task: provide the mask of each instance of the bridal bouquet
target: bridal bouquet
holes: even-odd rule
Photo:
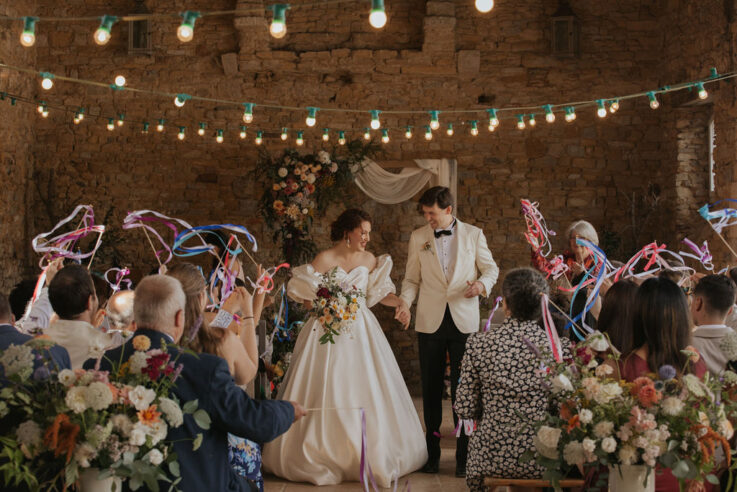
[[[611,363],[599,364],[596,357],[608,349],[608,342],[602,334],[594,333],[591,337],[573,348],[573,358],[557,363],[534,348],[545,368],[539,373],[551,390],[549,412],[543,420],[535,423],[534,449],[524,453],[523,460],[534,460],[546,470],[544,477],[555,482],[563,478],[567,472],[577,466],[609,467],[612,473],[626,465],[644,465],[652,475],[657,465],[670,469],[679,482],[707,480],[712,483],[719,483],[714,473],[720,460],[730,461],[730,448],[727,441],[734,435],[731,420],[737,415],[737,407],[728,396],[737,386],[737,374],[727,372],[721,382],[707,375],[703,380],[691,374],[680,374],[674,367],[666,365],[660,368],[657,374],[648,374],[630,383],[623,380]],[[687,350],[692,363],[698,359],[698,352]],[[606,473],[600,473],[598,486],[605,486]]]
[[[366,297],[364,293],[355,287],[338,282],[335,278],[337,267],[321,275],[321,281],[318,286],[317,295],[310,312],[321,324],[323,328],[323,334],[320,339],[320,344],[335,343],[334,337],[343,334],[351,334],[351,324],[356,320],[356,314],[359,308],[359,298]]]
[[[0,392],[0,439],[2,463],[0,471],[4,476],[6,485],[24,483],[30,490],[65,489],[77,481],[81,472],[87,469],[99,469],[99,480],[111,476],[127,478],[132,491],[142,487],[158,492],[158,481],[168,481],[174,490],[181,478],[172,443],[166,440],[168,428],[182,426],[184,414],[192,414],[195,421],[201,428],[208,428],[211,420],[205,411],[197,408],[197,401],[187,402],[182,407],[170,391],[182,369],[170,356],[165,347],[151,348],[150,338],[140,335],[133,339],[135,351],[127,362],[114,365],[114,371],[58,369],[47,352],[50,341],[36,338],[23,345],[12,345],[0,354],[0,364],[4,370],[6,386]],[[201,444],[200,434],[194,442],[195,449]]]

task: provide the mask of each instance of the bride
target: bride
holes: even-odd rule
[[[379,487],[390,487],[392,480],[419,469],[427,459],[424,433],[414,406],[391,349],[376,318],[369,308],[378,303],[393,307],[399,304],[390,276],[392,261],[388,254],[377,258],[365,249],[370,239],[371,219],[365,211],[351,208],[343,212],[331,226],[332,247],[318,254],[312,263],[295,268],[288,286],[288,295],[296,301],[305,303],[309,307],[315,298],[320,275],[336,268],[336,279],[363,291],[366,296],[351,327],[351,333],[335,337],[335,344],[321,344],[322,327],[316,319],[310,318],[303,327],[297,339],[290,365],[279,392],[279,399],[299,401],[307,408],[317,409],[293,425],[288,432],[266,445],[263,454],[263,468],[285,479],[323,485],[360,480],[362,426],[360,408],[365,409],[367,441],[367,460]]]

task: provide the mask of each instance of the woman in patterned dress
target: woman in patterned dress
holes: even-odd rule
[[[549,346],[544,329],[539,323],[541,316],[541,294],[547,294],[549,289],[544,277],[532,268],[519,268],[509,272],[502,285],[503,305],[507,319],[494,331],[471,334],[467,342],[455,404],[458,415],[463,419],[476,419],[477,427],[470,437],[466,482],[471,491],[483,491],[483,477],[526,478],[540,478],[544,470],[533,462],[519,463],[520,454],[533,447],[533,431],[529,423],[543,418],[547,403],[547,395],[536,372],[538,368],[533,354],[527,346],[527,342],[539,347]]]

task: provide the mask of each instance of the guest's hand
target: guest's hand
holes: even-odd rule
[[[243,293],[246,289],[242,287],[238,287],[233,290],[226,300],[222,304],[221,308],[232,314],[234,314],[239,311],[242,311],[243,297]]]
[[[485,290],[484,284],[479,281],[475,281],[473,282],[467,281],[467,288],[464,293],[464,297],[469,298],[475,297],[482,294]]]
[[[294,422],[307,415],[307,413],[305,409],[297,402],[291,401],[289,402],[294,408]]]
[[[52,261],[49,265],[46,272],[46,281],[45,285],[48,287],[56,274],[59,270],[63,268],[63,264],[64,258],[60,257]]]
[[[99,327],[102,323],[104,319],[106,314],[104,309],[98,309],[92,319],[92,326],[97,327]]]

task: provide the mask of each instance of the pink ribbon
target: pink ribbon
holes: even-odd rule
[[[710,271],[714,271],[714,266],[712,262],[713,259],[709,249],[706,239],[703,243],[702,247],[700,248],[693,242],[687,238],[684,238],[683,241],[695,254],[682,251],[678,253],[682,256],[697,259],[704,268]]]
[[[553,356],[557,363],[562,361],[562,350],[560,340],[549,307],[549,299],[547,295],[543,294],[541,297],[542,317],[546,333]]]
[[[495,300],[495,304],[488,318],[484,328],[484,332],[488,332],[490,328],[491,321],[493,316],[500,305],[502,301],[502,296],[498,296]]]
[[[140,211],[129,212],[123,222],[122,228],[128,230],[138,228],[143,228],[152,234],[158,241],[163,248],[154,252],[159,262],[162,254],[166,252],[167,256],[166,260],[161,262],[164,266],[173,258],[172,249],[155,228],[151,225],[156,223],[161,224],[173,231],[175,238],[178,234],[178,229],[177,224],[183,229],[190,229],[193,227],[183,220],[172,218],[152,210],[138,210]]]
[[[538,203],[525,199],[520,199],[523,214],[527,225],[527,230],[525,237],[534,250],[545,257],[553,250],[548,236],[554,236],[555,232],[548,229],[543,216],[538,209]]]
[[[126,283],[126,289],[130,291],[132,283],[130,279],[123,278],[130,274],[130,270],[126,267],[124,268],[111,268],[104,272],[103,276],[106,281],[111,288],[114,293],[121,290],[121,283]],[[116,274],[114,282],[109,279],[108,275],[113,272]]]
[[[105,225],[95,225],[92,205],[78,205],[71,214],[57,223],[51,231],[37,235],[32,241],[32,247],[35,252],[43,254],[39,264],[42,270],[45,266],[45,260],[51,261],[60,257],[72,259],[79,261],[95,254],[101,243],[101,239],[105,229]],[[92,233],[99,234],[93,250],[87,253],[75,252],[73,250],[78,241]],[[53,236],[62,227],[76,218],[80,211],[84,211],[79,228],[74,231]]]

